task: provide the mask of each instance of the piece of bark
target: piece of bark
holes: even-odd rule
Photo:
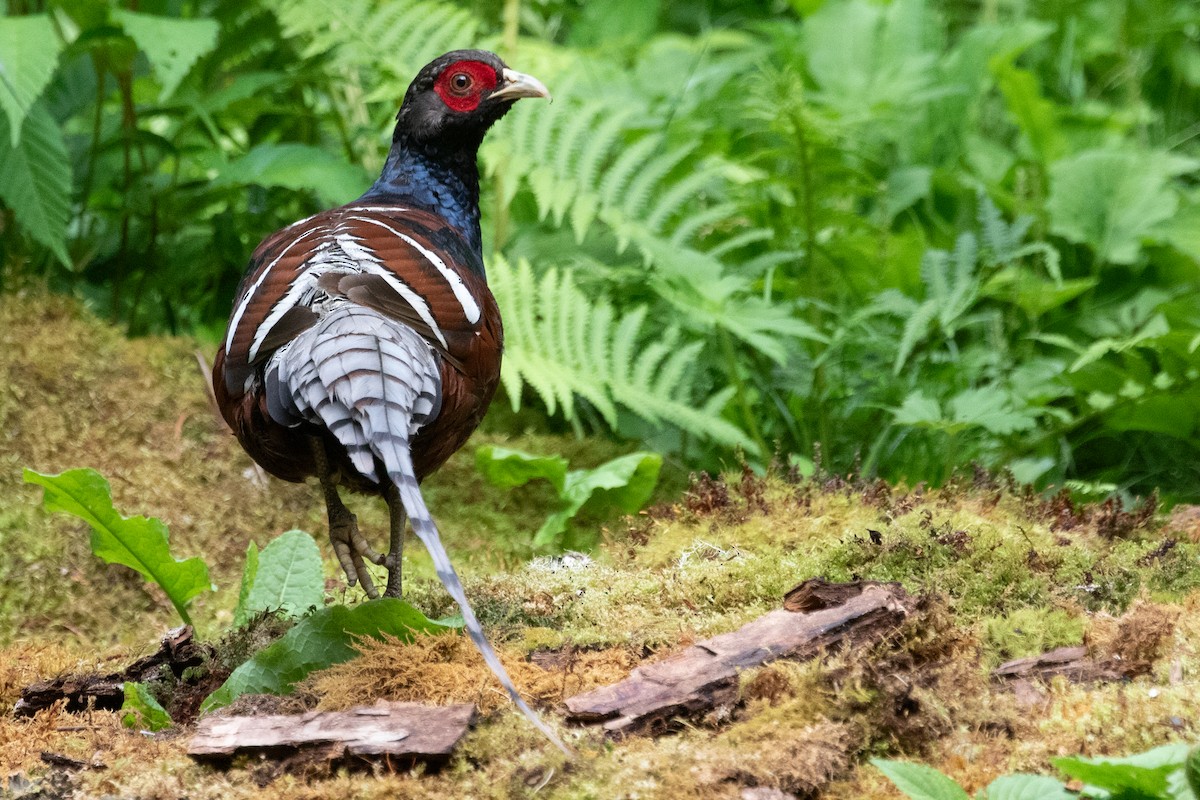
[[[1030,679],[1035,678],[1046,680],[1060,675],[1074,683],[1112,682],[1125,680],[1126,676],[1109,660],[1096,660],[1089,657],[1087,647],[1082,645],[1057,648],[1039,655],[1008,661],[992,672],[993,677],[1002,680]]]
[[[471,703],[439,707],[411,703],[380,701],[373,705],[335,712],[310,712],[295,715],[227,716],[212,715],[201,718],[187,752],[195,759],[222,762],[238,755],[266,753],[284,758],[299,753],[310,753],[330,761],[348,761],[386,757],[390,763],[410,764],[420,762],[436,767],[444,764],[474,720],[476,710]]]
[[[162,669],[168,669],[178,678],[187,668],[200,665],[206,658],[206,647],[195,641],[192,627],[186,625],[169,631],[162,639],[156,652],[134,662],[122,671],[105,674],[74,674],[34,683],[24,688],[14,710],[15,716],[32,716],[62,700],[66,700],[66,711],[79,712],[92,708],[98,710],[120,710],[124,701],[124,682],[144,682],[162,676]]]
[[[779,658],[802,659],[814,657],[826,649],[849,646],[882,638],[901,624],[909,612],[910,598],[899,585],[871,585],[841,605],[809,613],[797,613],[778,608],[734,631],[702,641],[663,661],[637,668],[627,679],[567,699],[568,719],[583,723],[602,722],[610,734],[669,729],[676,718],[692,716],[737,700],[738,672]]]
[[[900,583],[883,583],[872,581],[856,581],[844,583],[832,583],[821,578],[811,578],[802,582],[787,592],[784,597],[784,609],[794,612],[810,612],[840,606],[850,599],[859,595],[866,589],[872,586],[900,589]]]

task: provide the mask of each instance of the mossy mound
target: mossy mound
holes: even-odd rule
[[[510,707],[463,636],[361,643],[362,658],[311,676],[286,703],[289,708],[338,708],[379,698],[477,702],[486,714],[447,768],[437,774],[321,771],[284,775],[270,762],[242,763],[222,773],[188,760],[183,735],[142,736],[105,712],[69,717],[55,710],[24,721],[0,711],[0,775],[38,781],[45,796],[248,798],[741,798],[747,788],[774,788],[797,798],[899,797],[864,758],[884,754],[926,759],[974,791],[1008,770],[1052,772],[1050,758],[1066,754],[1126,753],[1195,736],[1200,699],[1198,514],[1075,504],[1066,494],[1046,497],[980,474],[936,490],[825,476],[805,480],[794,474],[703,476],[635,519],[591,521],[603,541],[588,558],[534,558],[527,542],[553,501],[535,487],[507,494],[482,483],[467,451],[430,482],[430,505],[465,571],[468,592],[524,693],[549,714],[570,694],[618,680],[635,667],[778,607],[785,592],[804,579],[898,581],[921,599],[902,630],[888,642],[803,664],[779,662],[743,673],[740,700],[665,737],[607,741],[599,731],[555,724],[580,752],[569,763]],[[9,710],[23,684],[64,671],[108,670],[152,648],[156,635],[174,623],[169,604],[124,570],[97,565],[81,524],[40,512],[38,491],[19,484],[19,470],[94,466],[110,478],[119,508],[166,519],[177,554],[205,556],[222,590],[195,608],[202,635],[214,640],[227,626],[246,544],[294,527],[324,531],[321,503],[312,488],[257,480],[246,457],[211,414],[190,340],[155,339],[130,342],[65,300],[9,297],[0,309],[0,375],[13,390],[0,395],[0,422],[8,445],[0,454],[0,530],[8,556],[0,564],[0,698]],[[1080,686],[1059,678],[1022,695],[990,677],[998,663],[1077,643],[1118,668],[1123,680]],[[480,437],[537,452],[560,452],[584,466],[611,457],[620,448],[600,441],[492,433]],[[412,546],[414,579],[406,582],[409,600],[434,617],[455,610]],[[383,509],[359,501],[362,523],[382,532]],[[329,599],[355,600],[329,562]],[[43,751],[81,761],[77,770],[48,766]]]

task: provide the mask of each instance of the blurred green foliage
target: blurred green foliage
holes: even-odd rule
[[[438,0],[348,0],[335,14],[316,0],[140,2],[134,11],[97,0],[10,2],[0,38],[0,282],[7,291],[36,282],[79,295],[136,334],[163,329],[217,337],[249,252],[264,234],[320,208],[353,198],[383,161],[395,108],[410,78],[429,58],[452,47],[487,46],[552,87],[554,104],[522,104],[489,136],[480,159],[488,177],[484,225],[497,294],[512,325],[506,386],[510,403],[539,405],[555,424],[615,432],[690,464],[713,464],[739,446],[758,463],[777,451],[897,479],[940,481],[970,462],[1012,469],[1018,478],[1099,492],[1141,493],[1158,486],[1174,499],[1200,499],[1200,171],[1200,5],[1163,0],[937,1],[797,0],[746,5],[727,0],[442,2]]]

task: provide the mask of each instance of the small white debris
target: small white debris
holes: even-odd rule
[[[576,551],[568,551],[560,555],[554,556],[538,557],[530,562],[528,568],[536,571],[551,572],[558,572],[562,571],[571,572],[587,569],[593,565],[593,561],[587,554]]]

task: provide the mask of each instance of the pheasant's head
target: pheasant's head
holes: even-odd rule
[[[546,87],[537,79],[510,69],[493,53],[480,50],[458,50],[443,55],[424,67],[409,86],[398,114],[394,139],[416,144],[438,143],[440,150],[447,145],[466,149],[478,146],[487,130],[508,111],[517,100],[524,97],[551,97]]]

